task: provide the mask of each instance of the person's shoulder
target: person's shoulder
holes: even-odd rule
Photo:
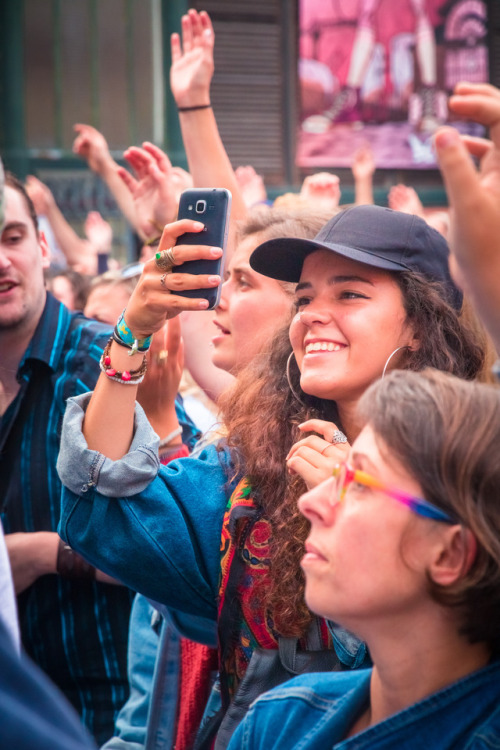
[[[111,327],[93,320],[87,319],[80,313],[71,313],[67,311],[69,318],[63,343],[58,348],[57,364],[55,369],[61,384],[58,390],[58,394],[62,401],[62,409],[69,397],[81,394],[94,388],[100,373],[99,363],[103,352],[112,332]]]
[[[364,703],[369,692],[370,670],[355,670],[343,672],[309,673],[297,677],[260,696],[251,706],[244,720],[237,729],[231,749],[242,748],[246,750],[269,750],[276,748],[296,746],[297,741],[301,740],[301,747],[314,748],[324,747],[326,733],[331,747],[336,736],[341,737],[346,716],[351,714],[354,706]]]
[[[112,333],[112,326],[92,319],[86,318],[81,312],[75,312],[71,314],[71,322],[69,330],[73,342],[77,342],[79,346],[84,346],[89,344],[89,342],[95,342],[102,350]]]

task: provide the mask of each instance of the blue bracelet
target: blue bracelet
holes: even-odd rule
[[[152,339],[152,335],[149,336],[143,339],[138,339],[137,340],[128,326],[124,318],[124,312],[122,312],[114,329],[114,339],[118,338],[120,342],[131,350],[130,353],[131,355],[139,351],[142,352],[147,351],[150,347]]]

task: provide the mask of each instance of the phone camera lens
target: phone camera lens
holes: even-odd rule
[[[206,201],[204,200],[198,200],[196,203],[196,213],[201,214],[205,212],[206,208]]]

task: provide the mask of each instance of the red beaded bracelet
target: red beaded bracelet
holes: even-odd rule
[[[143,380],[147,370],[147,363],[146,356],[144,356],[141,366],[134,370],[119,371],[112,367],[110,355],[110,348],[114,339],[111,336],[103,352],[100,362],[100,369],[111,379],[121,384],[127,384],[136,385],[140,384]]]

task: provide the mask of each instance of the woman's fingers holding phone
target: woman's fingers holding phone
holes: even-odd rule
[[[199,297],[187,297],[176,294],[187,290],[210,289],[218,286],[222,281],[219,274],[190,274],[177,272],[177,267],[188,261],[219,259],[223,254],[223,248],[200,244],[187,245],[174,243],[184,234],[201,233],[204,227],[204,223],[188,219],[183,219],[166,225],[163,231],[157,252],[154,257],[145,263],[142,275],[127,307],[125,319],[129,327],[139,339],[159,330],[167,319],[174,317],[183,311],[193,311],[207,309],[209,304],[202,293]]]
[[[189,232],[198,233],[203,231],[204,227],[203,222],[187,219],[182,219],[168,224],[164,227],[158,248],[159,253],[160,252],[167,249],[174,245],[179,237],[183,234]]]
[[[174,317],[183,311],[205,310],[208,306],[208,301],[201,298],[194,298],[182,297],[172,293],[166,283],[170,283],[170,276],[174,275],[167,272],[160,272],[153,261],[148,261],[145,265],[142,274],[126,308],[125,319],[129,328],[138,339],[144,338],[158,331],[164,324],[166,320]],[[204,282],[208,286],[213,286],[217,284]],[[201,277],[194,277],[198,283]],[[188,275],[176,274],[180,277]],[[187,288],[185,283],[183,288]]]
[[[217,286],[221,283],[221,279],[220,275],[214,275],[178,273],[168,273],[161,277],[160,282],[164,290],[174,294],[181,291],[213,288]]]

